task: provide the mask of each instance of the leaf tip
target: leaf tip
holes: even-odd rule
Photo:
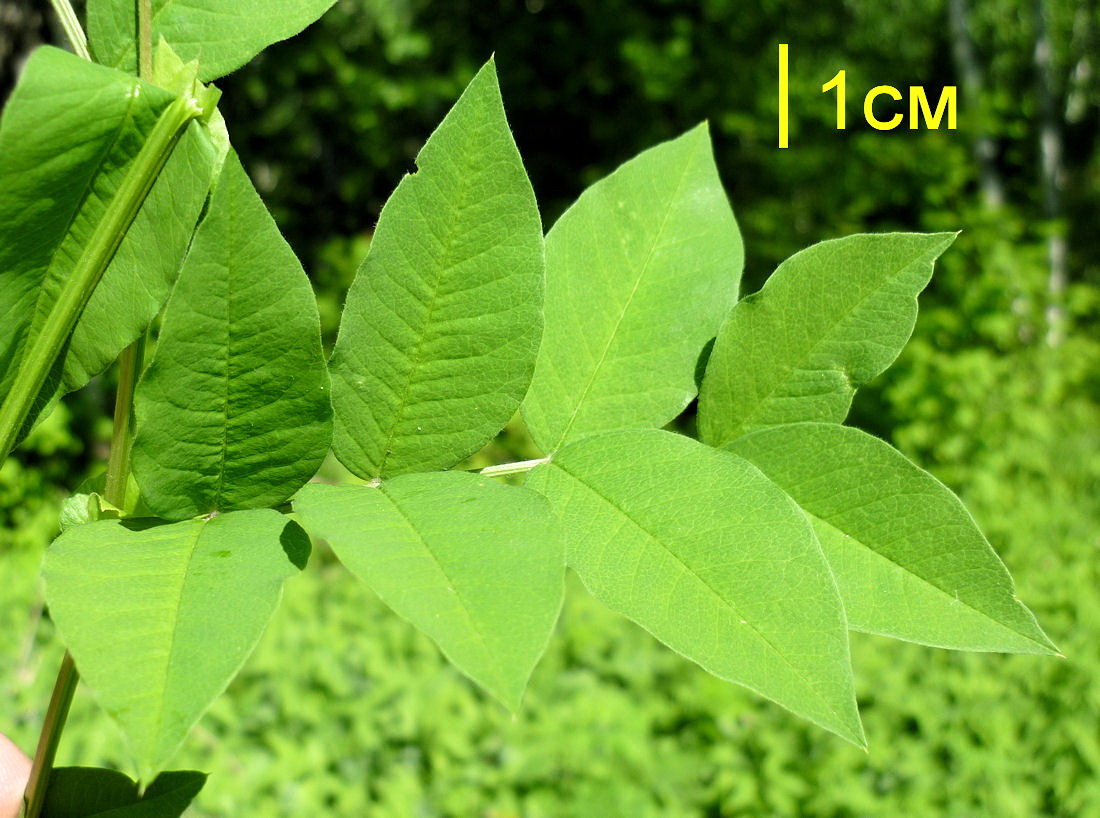
[[[1047,637],[1045,633],[1042,633],[1042,641],[1039,643],[1043,653],[1057,658],[1066,659],[1067,657],[1055,643]]]
[[[467,87],[468,89],[474,86],[484,78],[488,82],[493,86],[499,88],[499,84],[498,75],[496,67],[496,55],[494,50],[488,59],[476,73]]]
[[[517,719],[523,707],[523,702],[526,692],[526,682],[525,684],[517,690],[491,690],[492,695],[502,704],[511,716],[513,720]]]
[[[958,236],[962,233],[962,230],[950,231],[932,234],[929,236],[938,240],[935,249],[935,255],[934,259],[938,259],[941,254],[957,240]]]
[[[869,752],[867,739],[857,705],[853,701],[853,710],[842,725],[838,725],[831,728],[837,735],[865,752]]]
[[[708,119],[704,119],[688,130],[682,136],[684,139],[701,143],[709,146],[711,142],[710,124]]]

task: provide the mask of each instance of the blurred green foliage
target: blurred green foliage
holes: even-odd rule
[[[986,84],[977,92],[960,91],[960,131],[874,131],[862,121],[862,94],[875,84],[923,85],[934,102],[942,85],[956,82],[947,0],[923,3],[781,0],[747,6],[734,0],[613,0],[597,4],[566,0],[430,3],[426,0],[344,0],[302,35],[271,48],[246,68],[223,80],[223,106],[235,144],[288,236],[311,270],[319,248],[334,235],[346,236],[370,230],[383,203],[449,105],[489,54],[495,53],[510,121],[549,225],[583,188],[647,146],[678,135],[703,119],[711,120],[720,169],[746,234],[749,281],[759,285],[777,262],[811,242],[864,229],[930,229],[937,214],[950,214],[953,228],[971,227],[961,210],[974,205],[981,170],[972,157],[972,140],[987,133],[996,141],[995,163],[1030,242],[1045,237],[1038,177],[1032,5],[1021,0],[969,0],[972,43],[984,63]],[[1100,70],[1077,64],[1096,45],[1097,9],[1067,0],[1044,0],[1050,13],[1055,67],[1066,83],[1054,90],[1066,111],[1066,187],[1077,267],[1088,267],[1095,283],[1100,242],[1091,227],[1099,215]],[[778,42],[791,44],[791,149],[776,150]],[[849,128],[835,131],[835,97],[819,90],[841,68],[848,70]]]
[[[548,817],[743,815],[891,816],[905,815],[1082,816],[1100,809],[1097,671],[1095,636],[1100,625],[1096,529],[1074,514],[1041,514],[1059,499],[1030,486],[1001,489],[993,508],[968,498],[1023,585],[1021,592],[1061,643],[1067,660],[954,654],[857,635],[853,644],[859,694],[872,751],[867,755],[743,691],[706,675],[588,597],[572,582],[563,623],[530,687],[524,710],[514,719],[451,669],[428,640],[393,615],[319,549],[310,570],[289,585],[284,605],[254,658],[189,739],[177,764],[218,771],[199,798],[195,815],[332,815]],[[4,675],[0,691],[12,701],[16,740],[31,743],[61,650],[44,626],[34,652],[19,644],[34,628],[21,616],[7,614],[1,655],[30,655],[14,679]],[[126,755],[117,731],[82,692],[62,748],[62,763],[91,760],[126,765]],[[1023,535],[1012,550],[1008,533]]]
[[[726,0],[583,3],[563,0],[430,4],[425,0],[345,0],[300,37],[279,45],[224,82],[223,108],[241,155],[312,276],[330,349],[344,295],[384,201],[437,121],[489,53],[496,52],[506,106],[548,225],[584,186],[645,147],[710,118],[721,171],[746,237],[748,290],[757,287],[779,260],[813,241],[866,229],[964,229],[923,296],[916,334],[896,365],[857,397],[851,421],[892,441],[960,493],[1019,582],[1019,592],[1068,658],[962,655],[853,634],[856,679],[871,749],[869,756],[690,665],[590,599],[574,581],[559,632],[532,682],[525,708],[514,720],[450,668],[428,641],[390,613],[319,548],[308,571],[289,585],[283,607],[253,660],[188,740],[178,764],[214,771],[195,815],[570,816],[1100,816],[1100,357],[1100,97],[1096,3],[1044,0],[1064,143],[1063,215],[1052,220],[1044,209],[1038,147],[1034,1],[969,0],[969,34],[985,77],[981,94],[960,95],[959,131],[876,132],[861,124],[862,93],[875,84],[942,86],[957,81],[948,0],[927,3],[775,0],[753,5]],[[0,730],[32,747],[62,651],[42,610],[37,568],[62,498],[104,457],[111,383],[101,378],[56,411],[0,470],[0,588]],[[118,733],[82,691],[62,744],[61,763],[127,763]],[[791,149],[776,150],[775,53],[778,42],[791,43]],[[531,455],[529,439],[515,421],[498,443],[471,459],[470,467]],[[1069,285],[1062,294],[1050,290],[1047,239],[1067,236]],[[849,131],[834,130],[834,97],[819,90],[841,67],[848,71]],[[989,138],[1004,202],[986,201],[975,142]],[[1065,339],[1053,347],[1045,342],[1051,303],[1065,310]]]

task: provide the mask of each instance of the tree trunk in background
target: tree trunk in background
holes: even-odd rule
[[[969,29],[969,11],[966,0],[948,0],[948,10],[953,59],[961,87],[963,104],[968,111],[971,123],[976,123],[971,130],[973,151],[979,170],[983,201],[989,209],[994,210],[1002,206],[1005,198],[1003,181],[996,163],[997,148],[985,125],[982,108],[985,91],[985,83],[982,67],[975,52]]]
[[[998,147],[989,129],[986,102],[986,82],[984,68],[975,48],[970,29],[970,11],[967,0],[948,0],[947,6],[953,63],[961,90],[962,104],[966,110],[972,151],[978,171],[982,203],[987,211],[993,213],[1002,209],[1006,198],[1004,182],[998,164]],[[1017,322],[1016,335],[1021,342],[1028,343],[1034,338],[1035,332],[1030,320],[1032,299],[1026,287],[1022,286],[1015,269],[1010,265],[1006,271],[1006,291],[1011,295],[1011,308]]]
[[[1096,80],[1096,70],[1093,61],[1099,47],[1096,25],[1097,16],[1095,0],[1080,0],[1076,10],[1073,29],[1073,53],[1079,55],[1071,75],[1067,92],[1064,118],[1067,125],[1075,125],[1083,120],[1092,99]]]
[[[0,0],[0,99],[6,100],[15,85],[24,63],[31,50],[39,44],[51,41],[49,23],[46,16],[51,13],[47,2],[28,0]]]
[[[1057,104],[1053,61],[1053,50],[1046,21],[1046,4],[1044,0],[1034,0],[1035,32],[1034,60],[1040,121],[1039,153],[1044,215],[1049,222],[1048,227],[1047,251],[1049,267],[1047,289],[1046,325],[1046,340],[1049,346],[1058,346],[1063,339],[1065,330],[1064,297],[1067,281],[1067,245],[1062,192],[1065,178],[1062,125],[1059,113],[1061,106]]]

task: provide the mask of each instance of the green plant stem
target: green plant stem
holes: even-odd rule
[[[131,419],[134,389],[142,368],[145,345],[145,334],[124,350],[119,359],[119,373],[114,412],[114,420],[109,458],[106,476],[104,499],[117,508],[123,508],[125,504],[129,472],[129,456],[131,448]]]
[[[73,8],[68,0],[51,0],[51,4],[59,18],[62,26],[76,54],[86,60],[91,60],[87,39]]]
[[[74,662],[70,654],[66,651],[58,676],[46,715],[38,746],[34,757],[25,795],[25,818],[39,818],[43,807],[53,763],[61,733],[79,678]]]
[[[144,358],[145,338],[144,334],[120,354],[118,384],[114,410],[112,435],[104,497],[111,505],[121,509],[125,505],[129,470],[129,454],[131,446],[131,422],[134,391]],[[25,796],[25,818],[38,818],[42,808],[58,743],[79,678],[79,674],[70,653],[66,652],[58,675],[37,748]]]
[[[479,473],[486,476],[496,477],[527,472],[538,466],[546,463],[550,461],[550,456],[541,458],[491,466],[481,469]]]
[[[33,346],[27,354],[0,410],[0,463],[6,458],[15,444],[25,421],[44,385],[48,375],[71,334],[86,304],[187,124],[202,113],[201,107],[189,94],[175,100],[160,116],[96,229],[66,281]]]
[[[114,228],[83,271],[81,265],[89,255],[87,247],[47,322],[47,329],[64,303],[73,314],[60,317],[55,325],[67,327],[61,338],[67,338],[125,233],[186,126],[200,111],[194,100],[184,95],[162,114],[126,177],[92,242],[103,234],[103,227]],[[112,435],[104,495],[107,502],[120,509],[125,506],[129,471],[133,396],[144,358],[146,340],[144,333],[120,354]],[[44,804],[58,744],[79,679],[72,655],[66,650],[48,708],[25,794],[25,818],[39,818]],[[140,76],[147,79],[151,76],[151,17],[149,0],[138,0],[140,63]],[[67,0],[53,0],[78,54],[89,59],[85,42],[82,52],[59,6],[65,6],[83,43],[83,33]],[[78,271],[82,272],[80,292],[66,301]],[[6,457],[11,445],[10,437],[5,436],[1,461]],[[45,328],[34,351],[41,348],[43,339],[49,337]],[[23,373],[21,369],[12,390],[18,389]],[[45,378],[44,373],[32,394],[36,394]],[[59,347],[49,348],[51,362]],[[16,427],[16,434],[26,415],[25,410]],[[2,418],[7,419],[5,402]]]
[[[119,372],[113,416],[112,436],[103,499],[120,510],[125,507],[129,472],[130,454],[132,441],[131,422],[133,399],[137,380],[141,373],[144,359],[146,337],[144,333],[122,352],[119,359]],[[151,7],[150,0],[137,0],[139,65],[139,77],[147,81],[152,78]]]
[[[152,77],[152,16],[150,0],[137,0],[138,32],[138,62],[139,76],[147,80]]]
[[[126,500],[131,442],[131,425],[133,397],[137,379],[141,372],[146,341],[144,334],[125,349],[119,359],[119,374],[114,411],[112,436],[104,496],[107,502],[118,508],[123,508]],[[59,740],[79,677],[71,655],[66,652],[55,686],[40,738],[26,792],[26,818],[37,818],[41,810]]]

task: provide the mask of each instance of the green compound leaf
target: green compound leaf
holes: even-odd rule
[[[530,473],[527,485],[547,496],[563,522],[567,539],[567,561],[595,597],[641,625],[665,644],[721,678],[741,684],[858,745],[865,745],[854,694],[845,616],[837,588],[806,517],[793,502],[756,468],[741,458],[664,431],[646,430],[597,434],[567,446]]]
[[[349,292],[330,366],[336,422],[333,449],[345,467],[365,478],[450,467],[489,442],[515,413],[530,381],[541,333],[543,280],[542,230],[534,195],[506,121],[492,60],[482,68],[417,157],[418,172],[404,178],[384,208],[368,254]]]
[[[284,501],[318,470],[331,441],[331,412],[316,304],[307,277],[247,177],[234,152],[226,160],[208,212],[198,230],[167,307],[155,356],[134,395],[137,429],[132,458],[134,473],[147,506],[159,515],[173,520],[225,510],[271,506]]]
[[[208,82],[229,73],[243,65],[268,46],[295,35],[324,14],[335,0],[152,0],[152,40],[155,44],[162,36],[184,61],[199,60],[199,79]],[[137,20],[134,0],[89,0],[87,8],[89,44],[95,61],[137,74]]]
[[[451,662],[513,711],[519,708],[530,674],[546,647],[562,604],[564,571],[563,544],[558,524],[546,500],[533,492],[463,471],[401,476],[375,487],[309,484],[294,498],[294,511],[312,533],[327,540],[343,564],[370,586],[391,608],[433,639]]]
[[[150,521],[99,521],[67,530],[48,550],[43,568],[50,613],[82,676],[107,712],[118,722],[126,736],[142,781],[149,782],[163,769],[192,726],[236,674],[256,644],[280,600],[283,582],[305,565],[309,550],[308,538],[299,526],[273,510],[263,509],[163,525]]]
[[[1016,599],[1009,574],[959,499],[944,485],[882,441],[856,429],[832,424],[800,423],[755,432],[738,439],[727,448],[752,462],[800,505],[809,516],[835,575],[852,628],[944,648],[1025,653],[1057,653],[1026,607]]]
[[[196,771],[176,771],[162,773],[140,794],[138,784],[122,773],[111,769],[80,767],[60,767],[51,772],[43,813],[50,818],[179,818],[205,784],[206,774]]]
[[[861,234],[816,244],[782,263],[759,292],[737,303],[717,336],[701,387],[699,405],[699,434],[702,441],[719,447],[752,430],[801,421],[844,421],[856,387],[885,370],[896,358],[913,331],[917,310],[917,296],[930,280],[935,259],[953,242],[956,234]]]
[[[104,224],[108,209],[157,119],[173,101],[172,94],[121,73],[95,65],[52,47],[35,50],[5,110],[0,129],[0,340],[0,396],[6,395],[66,282]],[[63,381],[65,390],[77,389],[105,367],[146,328],[166,298],[206,195],[213,149],[199,125],[192,122],[169,159],[102,276],[71,336],[68,356],[59,359],[35,409],[41,411]]]
[[[695,367],[703,347],[713,338],[737,297],[744,254],[739,232],[718,176],[705,123],[678,138],[645,151],[585,191],[549,232],[546,241],[546,327],[531,388],[522,410],[536,443],[547,453],[583,434],[622,428],[662,426],[679,414],[696,395]]]

